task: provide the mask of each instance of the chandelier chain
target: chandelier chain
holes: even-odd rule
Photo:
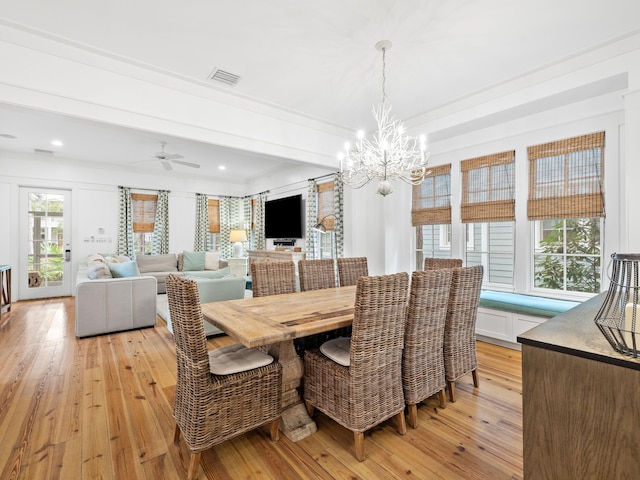
[[[382,48],[382,104],[385,104],[387,99],[385,85],[386,87],[386,48]]]

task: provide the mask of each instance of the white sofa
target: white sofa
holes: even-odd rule
[[[166,278],[169,274],[184,275],[189,273],[204,275],[226,275],[227,262],[219,259],[219,254],[190,254],[185,252],[180,254],[150,255],[140,255],[132,265],[128,257],[96,254],[88,256],[86,265],[79,265],[76,280],[76,336],[81,337],[152,326],[156,324],[156,295],[166,291]],[[210,262],[200,265],[201,270],[183,271],[183,259],[185,255],[204,255],[201,260]],[[118,266],[133,267],[132,271],[118,278],[112,278],[112,268]]]
[[[227,262],[219,258],[217,251],[212,253],[206,253],[207,256],[211,256],[211,269],[205,267],[201,270],[189,270],[184,268],[183,264],[184,253],[173,254],[175,253],[155,255],[137,255],[136,261],[141,275],[150,276],[154,276],[157,281],[157,293],[160,294],[166,293],[166,278],[171,274],[183,276],[182,275],[193,273],[211,272],[220,271],[228,266]],[[205,255],[202,251],[200,255]]]
[[[81,266],[78,270],[76,281],[76,336],[83,337],[106,333],[154,326],[156,322],[156,306],[157,284],[156,278],[152,276],[143,276],[127,278],[111,278],[89,279],[87,275],[87,266]]]

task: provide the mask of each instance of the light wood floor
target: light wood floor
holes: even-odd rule
[[[0,333],[0,479],[184,479],[186,446],[174,447],[172,406],[176,377],[176,363],[172,337],[161,319],[155,328],[80,339],[74,336],[74,302],[73,297],[13,303],[11,315],[3,315]],[[322,414],[315,414],[319,432],[295,444],[284,437],[274,445],[265,430],[250,432],[204,453],[200,469],[200,479],[492,479],[522,479],[521,352],[478,342],[480,388],[474,390],[470,374],[457,382],[458,401],[440,410],[432,398],[419,408],[419,428],[399,437],[391,421],[366,433],[366,459],[362,464],[353,458],[353,435]],[[224,336],[209,342],[214,346],[230,341]]]

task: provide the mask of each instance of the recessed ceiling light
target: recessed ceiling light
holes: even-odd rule
[[[222,165],[221,165],[217,168],[220,170],[226,170],[226,166]]]
[[[55,140],[51,141],[51,143],[52,145],[60,147],[64,145],[62,141],[58,140]]]

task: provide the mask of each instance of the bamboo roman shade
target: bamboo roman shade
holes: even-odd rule
[[[514,165],[515,151],[508,151],[467,160],[461,162],[462,186],[461,219],[463,223],[515,221],[514,180]]]
[[[149,194],[131,193],[132,225],[134,233],[153,233],[154,231],[155,219],[158,195]]]
[[[333,231],[335,228],[335,219],[333,216],[329,218],[325,218],[326,216],[334,214],[334,181],[322,183],[317,185],[317,191],[318,195],[317,200],[317,209],[318,215],[317,223],[320,223],[324,218],[324,224],[327,231]]]
[[[413,226],[424,225],[451,224],[451,178],[450,173],[452,164],[448,164],[432,167],[422,183],[413,186],[412,191],[412,222]]]
[[[528,218],[532,220],[570,218],[604,217],[603,168],[604,131],[535,146],[528,147],[529,169],[529,185]]]
[[[220,233],[220,201],[217,199],[208,199],[208,207],[209,229],[209,233]]]

